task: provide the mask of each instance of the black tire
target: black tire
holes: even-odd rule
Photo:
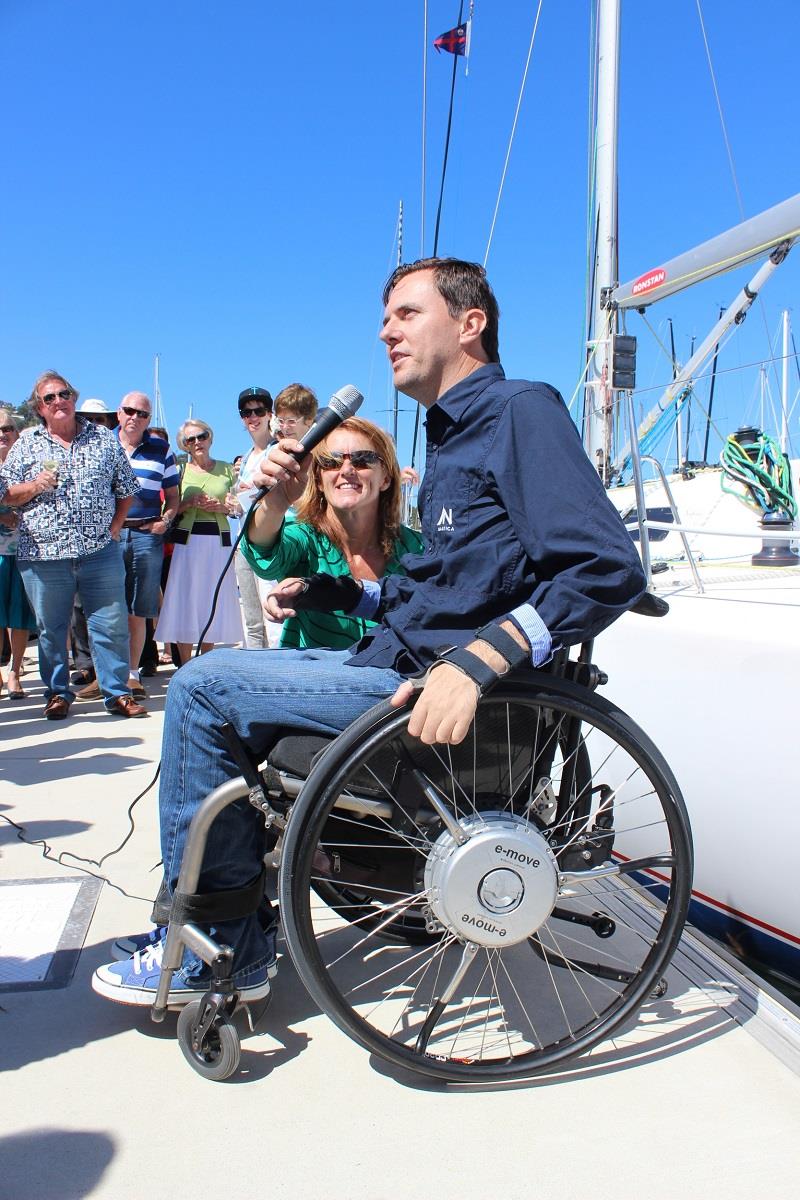
[[[605,1038],[644,1003],[665,971],[682,931],[691,892],[692,840],[684,804],[671,772],[645,734],[616,706],[568,682],[533,673],[498,690],[481,702],[472,731],[459,747],[424,747],[406,734],[409,712],[380,703],[347,729],[318,760],[294,808],[283,847],[280,898],[285,936],[299,973],[314,999],[336,1024],[368,1050],[399,1066],[447,1080],[510,1079],[554,1068]],[[499,867],[503,880],[518,878],[520,924],[527,920],[529,898],[552,883],[558,892],[534,927],[503,945],[505,918],[487,917],[482,908]],[[418,864],[373,881],[332,878],[331,866],[343,852],[343,833],[352,826],[359,855],[372,836],[385,860],[389,847]],[[471,913],[443,913],[441,896],[457,895],[455,862],[474,867],[479,883]],[[391,801],[392,818],[356,816],[336,806],[337,797],[363,795],[366,777],[370,794]],[[469,851],[457,847],[420,789],[419,778],[430,782],[470,841]],[[480,876],[497,829],[512,829],[516,841],[496,847],[505,857]],[[341,906],[351,886],[360,916],[347,922]],[[466,944],[478,946],[466,968]],[[428,936],[408,937],[408,923]],[[566,871],[573,876],[567,888],[559,886]],[[449,983],[454,994],[441,1003]],[[591,876],[606,863],[606,875]]]
[[[208,1032],[201,1046],[193,1047],[192,1028],[201,1012],[202,1000],[189,1002],[180,1013],[177,1026],[177,1036],[182,1053],[194,1070],[206,1079],[213,1081],[222,1081],[230,1077],[239,1066],[241,1051],[239,1035],[228,1016],[222,1012],[218,1015],[214,1024]]]

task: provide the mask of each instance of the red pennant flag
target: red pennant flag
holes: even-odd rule
[[[463,56],[467,53],[468,35],[468,22],[443,33],[432,42],[438,53],[443,50],[455,55]]]

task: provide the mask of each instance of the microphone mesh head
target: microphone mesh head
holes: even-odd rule
[[[333,394],[328,405],[344,420],[354,415],[361,405],[365,397],[352,385],[345,385]]]

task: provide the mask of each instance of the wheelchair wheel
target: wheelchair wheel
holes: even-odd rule
[[[299,973],[322,1010],[363,1047],[400,1067],[448,1080],[515,1078],[553,1068],[601,1041],[633,1014],[658,986],[681,933],[691,893],[692,841],[683,801],[670,771],[646,735],[616,706],[566,681],[535,673],[497,690],[481,702],[470,734],[460,746],[426,747],[406,735],[409,711],[378,705],[347,729],[316,764],[294,808],[283,849],[280,889],[285,936]],[[363,797],[366,777],[370,795],[384,797],[380,812],[337,807],[337,799]]]
[[[193,1069],[205,1078],[214,1081],[226,1080],[238,1067],[241,1055],[241,1049],[239,1035],[229,1017],[223,1013],[218,1014],[213,1024],[200,1042],[195,1035],[195,1027],[203,1006],[201,1000],[188,1003],[182,1010],[178,1018],[177,1035],[182,1053]]]
[[[398,846],[395,832],[385,833],[372,822],[357,822],[333,808],[322,835],[322,845],[337,846],[337,857],[326,864],[328,868],[323,878],[318,872],[311,883],[318,896],[340,917],[389,941],[404,941],[417,944],[428,943],[435,936],[419,907],[400,912],[387,926],[384,904],[378,894],[359,888],[359,881],[380,882],[384,891],[389,885],[400,894],[417,886],[420,856],[412,849]],[[574,772],[569,782],[563,781],[558,800],[551,788],[546,801],[540,796],[540,816],[547,814],[548,823],[558,823],[564,841],[568,839],[570,830],[586,817],[591,794],[589,783],[590,767],[584,745],[578,743],[574,757]],[[496,791],[490,789],[476,796],[476,808],[492,808],[497,802]],[[564,754],[568,733],[562,722],[559,733],[560,754]],[[361,777],[357,786],[360,791],[373,780]],[[396,756],[392,753],[390,761],[394,763]]]

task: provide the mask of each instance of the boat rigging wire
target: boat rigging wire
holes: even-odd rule
[[[449,107],[440,188],[435,227],[433,250],[433,257],[437,257],[442,208],[451,134],[455,86],[457,73],[458,57],[454,52]],[[457,27],[462,24],[463,14],[463,0],[460,0]]]
[[[705,51],[720,121],[732,178],[737,199],[741,220],[745,220],[745,212],[734,161],[732,149],[728,133],[710,50],[701,4],[701,0],[696,0],[696,4]]]
[[[591,327],[592,313],[591,298],[594,292],[594,280],[596,265],[596,257],[594,251],[597,233],[597,217],[595,209],[596,139],[596,78],[597,64],[595,50],[597,13],[595,5],[590,11],[588,47],[588,71],[589,85],[587,99],[587,143],[586,158],[587,170],[586,193],[585,268],[584,291],[585,303],[580,342],[580,359],[587,360],[587,344]]]
[[[422,66],[422,118],[421,141],[421,191],[420,214],[420,258],[424,258],[425,236],[426,165],[426,131],[427,109],[427,49],[428,27],[428,0],[423,0],[423,43]]]
[[[746,216],[732,149],[714,68],[702,9],[701,0],[696,0],[696,5],[705,52],[719,117],[730,170],[741,220],[745,220]],[[770,340],[769,329],[763,299],[759,296],[757,302],[757,306],[760,312],[766,338]]]
[[[590,368],[595,346],[598,342],[608,338],[610,335],[610,327],[613,315],[611,310],[607,310],[605,326],[599,336],[593,343],[586,355],[586,362],[579,378],[576,384],[569,402],[567,406],[568,410],[571,414],[579,393],[584,388],[587,376]]]
[[[499,209],[518,121],[540,17],[544,0],[539,0],[532,31],[529,46],[510,134],[496,201],[483,261],[484,268],[486,267],[492,242]]]

